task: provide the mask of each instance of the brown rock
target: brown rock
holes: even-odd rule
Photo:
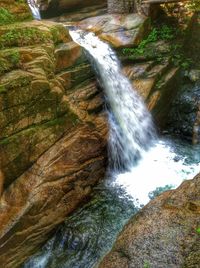
[[[104,15],[91,18],[83,20],[78,25],[83,29],[87,31],[91,31],[96,33],[100,38],[106,41],[114,47],[116,48],[134,46],[138,45],[144,36],[148,31],[149,20],[144,16],[136,14],[132,14],[128,15]]]
[[[0,39],[12,32],[21,33],[21,37],[10,42],[4,38],[4,44],[8,49],[0,45],[0,83],[0,157],[1,170],[5,178],[3,193],[0,200],[0,266],[7,268],[19,267],[23,261],[31,255],[48,238],[51,231],[70,213],[89,197],[93,186],[104,177],[106,163],[106,152],[105,147],[107,136],[106,116],[102,112],[102,105],[101,94],[97,88],[91,68],[83,54],[81,48],[72,41],[67,30],[57,23],[41,21],[43,22],[29,22],[0,27]],[[3,177],[0,172],[0,196],[2,191]],[[67,58],[61,57],[67,53]]]
[[[59,72],[64,70],[68,68],[81,63],[85,60],[85,56],[83,54],[83,50],[80,46],[73,42],[70,42],[70,43],[58,45],[55,51],[56,61],[57,63],[56,68],[56,72]]]
[[[200,225],[200,174],[192,180],[183,182],[181,186],[175,190],[166,192],[157,197],[141,210],[137,215],[132,218],[122,231],[109,254],[104,258],[99,267],[104,268],[120,268],[157,267],[155,268],[184,267],[199,267],[200,259],[200,252],[199,235],[197,231]]]
[[[0,197],[2,193],[3,192],[4,178],[3,172],[0,170]]]
[[[105,143],[93,126],[78,126],[67,134],[46,152],[42,155],[32,167],[20,177],[4,192],[0,202],[0,261],[4,268],[17,267],[47,238],[50,231],[58,224],[64,220],[66,216],[74,210],[89,194],[92,188],[104,175],[105,160],[104,155],[105,147]]]

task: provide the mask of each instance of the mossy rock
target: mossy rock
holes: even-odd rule
[[[0,140],[0,150],[2,153],[0,157],[0,160],[2,164],[2,168],[6,177],[5,186],[6,187],[11,183],[27,169],[37,160],[39,156],[49,148],[67,131],[76,125],[79,121],[76,115],[69,111],[63,116],[49,121],[42,124],[34,125],[9,137]]]
[[[19,50],[14,48],[15,49],[6,49],[2,51],[0,51],[0,75],[6,72],[19,68],[20,62],[20,55]]]
[[[39,22],[33,21],[29,23],[16,23],[0,27],[0,49],[5,49],[11,47],[21,47],[34,45],[41,44],[50,44],[48,43],[56,44],[71,41],[71,38],[68,31],[62,26],[55,23],[49,22]]]
[[[29,8],[27,3],[24,1],[5,0],[1,0],[0,7],[0,26],[3,25],[10,24],[15,22],[22,21],[32,20],[32,15]]]

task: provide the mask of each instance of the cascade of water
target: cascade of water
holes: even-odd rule
[[[110,132],[108,145],[109,153],[110,167],[111,169],[120,171],[124,169],[127,170],[131,168],[134,164],[150,146],[155,137],[155,132],[151,116],[140,97],[133,88],[129,80],[124,76],[120,67],[120,64],[114,52],[109,46],[109,45],[101,41],[92,33],[84,32],[80,30],[69,31],[74,41],[78,43],[87,50],[92,57],[99,76],[102,81],[109,107],[108,116],[110,128]]]
[[[144,104],[140,98],[133,90],[129,81],[125,78],[121,72],[119,63],[115,55],[108,45],[105,44],[92,34],[74,31],[71,34],[75,41],[81,44],[93,56],[98,73],[103,83],[109,106],[108,114],[110,125],[110,138],[109,142],[110,152],[110,157],[112,164],[111,168],[117,168],[118,170],[123,166],[127,169],[132,169],[127,172],[119,172],[112,177],[107,178],[111,183],[100,184],[94,191],[91,201],[77,211],[70,217],[68,217],[63,225],[45,245],[45,246],[34,255],[24,264],[23,268],[61,268],[65,267],[74,268],[92,268],[97,267],[99,261],[111,247],[117,235],[130,217],[140,209],[140,204],[146,204],[152,196],[156,195],[164,189],[178,186],[185,179],[189,179],[199,172],[199,164],[200,160],[199,149],[179,142],[171,143],[171,141],[166,139],[156,141],[152,147],[147,151],[155,137],[155,131],[152,122],[151,117],[146,109]],[[141,161],[138,161],[138,165],[133,167],[134,161],[140,155],[142,156]]]
[[[40,12],[37,5],[36,0],[27,0],[27,2],[29,6],[31,11],[34,18],[34,19],[39,20],[41,20]]]

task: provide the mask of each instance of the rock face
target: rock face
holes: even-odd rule
[[[181,186],[178,189],[166,192],[162,194],[152,201],[146,206],[134,217],[128,223],[120,234],[111,251],[103,260],[99,266],[101,268],[127,268],[150,267],[162,268],[177,267],[199,267],[200,259],[199,229],[200,225],[200,174],[192,180],[183,182]]]
[[[106,41],[110,44],[115,48],[129,47],[138,45],[144,37],[147,32],[150,25],[149,23],[150,21],[144,16],[136,14],[131,14],[129,15],[105,15],[99,16],[92,18],[86,19],[80,22],[78,26],[87,31],[91,31],[95,33],[102,39]]]
[[[187,79],[183,79],[184,83],[181,88],[179,93],[172,103],[172,105],[167,119],[167,123],[166,128],[167,126],[168,131],[174,133],[191,142],[195,144],[200,142],[200,85],[200,80],[196,83],[190,83]]]
[[[108,0],[108,13],[112,13],[110,14],[116,13],[120,14],[127,13],[127,14],[129,13],[133,13],[135,10],[136,12],[135,7],[135,1],[133,0],[127,0],[123,1],[119,0]]]
[[[76,10],[80,10],[82,8],[94,6],[102,4],[106,5],[106,0],[95,0],[97,1],[91,0],[83,0],[85,1],[79,0],[49,0],[51,1],[45,0],[37,0],[38,5],[40,10],[44,16],[52,16],[52,17],[58,14],[62,14],[64,11],[69,12]]]
[[[180,84],[180,90],[177,96],[173,101],[167,121],[167,127],[170,132],[176,133],[186,139],[193,142],[195,144],[200,142],[200,57],[198,52],[200,49],[200,20],[197,14],[192,17],[190,30],[188,32],[187,43],[186,41],[185,49],[187,54],[192,60],[192,69],[185,71]]]
[[[62,26],[52,22],[44,22],[32,21],[0,26],[0,153],[0,195],[3,190],[0,202],[0,261],[2,266],[6,268],[17,267],[28,257],[47,239],[50,232],[70,213],[89,197],[93,187],[99,180],[103,178],[106,164],[106,150],[105,150],[107,131],[106,117],[102,110],[102,96],[99,90],[90,66],[85,57],[82,49],[72,41],[67,30]]]

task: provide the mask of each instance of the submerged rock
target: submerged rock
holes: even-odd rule
[[[200,174],[192,180],[183,182],[181,186],[175,190],[165,192],[153,200],[146,206],[135,216],[128,223],[120,234],[111,251],[103,260],[99,266],[101,268],[118,268],[159,267],[165,268],[174,267],[199,267],[200,259],[199,229],[200,225]]]

